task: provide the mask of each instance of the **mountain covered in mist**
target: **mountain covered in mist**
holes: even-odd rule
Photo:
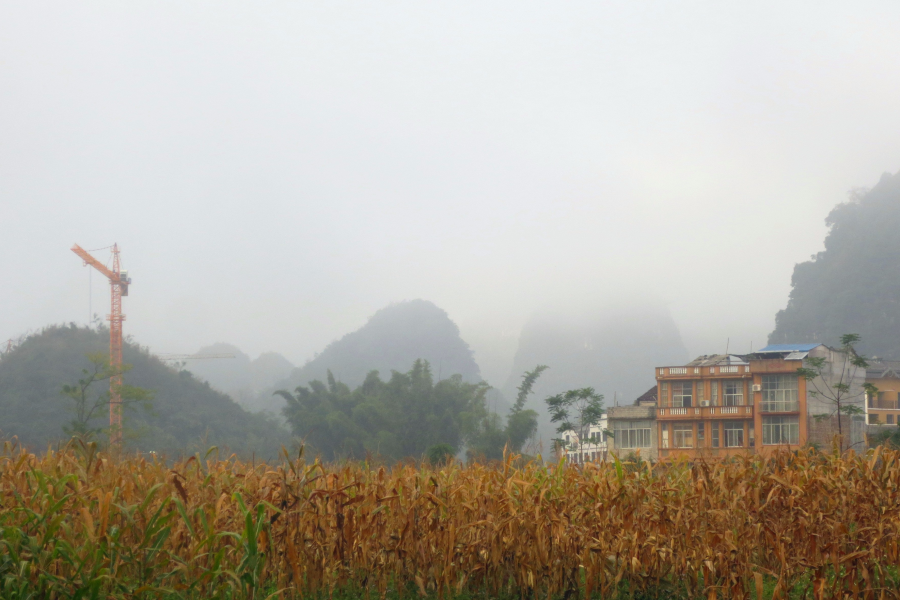
[[[360,386],[370,371],[377,370],[384,378],[389,378],[392,371],[406,372],[418,358],[429,362],[435,380],[445,379],[458,373],[466,383],[477,383],[481,381],[480,371],[474,360],[472,351],[461,337],[457,326],[444,311],[431,302],[423,300],[413,300],[393,304],[376,312],[364,326],[332,343],[314,358],[301,367],[294,370],[288,378],[278,384],[278,388],[292,390],[299,385],[306,385],[313,380],[326,381],[329,369],[336,380],[352,387]]]
[[[523,327],[511,374],[502,391],[505,398],[514,398],[523,373],[540,364],[550,366],[537,381],[527,406],[540,414],[538,431],[546,450],[550,439],[556,437],[555,426],[550,423],[544,400],[549,396],[575,388],[593,387],[605,396],[604,405],[629,404],[655,383],[654,366],[687,363],[688,355],[677,327],[666,309],[652,305],[625,307],[612,306],[572,310],[544,310],[534,315]]]
[[[825,239],[825,250],[813,256],[811,260],[796,265],[792,278],[792,288],[787,307],[777,314],[775,330],[769,336],[769,343],[804,342],[820,342],[837,345],[842,334],[857,333],[862,336],[861,349],[868,354],[891,359],[900,359],[900,236],[900,173],[884,174],[876,186],[867,192],[856,192],[851,200],[834,208],[825,220],[830,230]]]
[[[201,348],[196,354],[201,355],[212,355],[231,354],[235,358],[194,359],[187,362],[186,368],[200,379],[208,382],[214,388],[227,394],[245,408],[252,411],[267,410],[278,412],[283,402],[261,392],[269,389],[290,375],[295,366],[279,353],[273,352],[264,353],[252,360],[236,346],[224,343],[218,343]]]
[[[212,446],[238,453],[243,456],[276,457],[282,444],[290,446],[291,438],[287,430],[265,416],[247,412],[226,395],[213,389],[187,371],[172,368],[134,343],[126,343],[123,351],[125,363],[133,366],[125,375],[125,384],[152,390],[155,396],[150,411],[128,410],[125,414],[125,438],[130,448],[172,455],[205,451]],[[50,327],[26,338],[0,361],[0,436],[15,437],[28,447],[38,451],[67,438],[62,428],[71,422],[73,402],[61,394],[62,385],[74,385],[83,377],[82,370],[91,366],[87,353],[108,353],[108,331],[72,326]],[[108,423],[108,409],[103,409],[92,425],[102,426]],[[92,391],[99,394],[108,389],[108,382],[98,382]]]

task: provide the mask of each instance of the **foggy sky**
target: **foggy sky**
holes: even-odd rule
[[[788,298],[792,266],[822,249],[826,215],[853,187],[874,185],[882,172],[900,170],[900,2],[611,3],[451,2],[342,3],[338,2],[1,2],[0,10],[0,339],[55,323],[88,321],[89,274],[69,247],[99,248],[118,241],[134,283],[125,304],[125,331],[156,352],[190,352],[218,340],[233,343],[252,356],[274,349],[298,364],[390,302],[424,297],[448,311],[474,349],[486,378],[497,386],[504,381],[522,324],[538,308],[578,299],[650,298],[669,307],[691,355],[696,354],[761,346]],[[92,279],[93,312],[108,313],[108,287],[95,272]]]

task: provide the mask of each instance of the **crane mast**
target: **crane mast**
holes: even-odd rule
[[[112,247],[112,269],[108,268],[75,243],[71,250],[84,260],[85,266],[91,266],[108,278],[111,286],[111,311],[107,318],[110,322],[110,367],[114,374],[110,379],[110,441],[111,447],[120,448],[122,440],[122,403],[121,390],[123,382],[121,371],[123,363],[123,334],[122,323],[125,319],[122,309],[122,297],[128,295],[128,287],[131,281],[126,272],[121,270],[120,263],[120,252],[116,243]]]

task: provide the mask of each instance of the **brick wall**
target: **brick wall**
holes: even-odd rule
[[[823,451],[828,451],[832,446],[834,436],[839,435],[838,417],[834,416],[817,421],[811,414],[808,418],[808,443],[816,445]],[[841,421],[840,425],[844,438],[843,443],[844,449],[852,448],[858,452],[865,450],[866,425],[863,419],[856,418],[845,415],[840,417]]]

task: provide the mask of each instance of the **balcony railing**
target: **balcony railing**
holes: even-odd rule
[[[698,407],[666,407],[657,409],[657,416],[662,418],[683,419],[702,418],[721,417],[748,418],[753,416],[753,406],[720,406]]]
[[[875,399],[870,398],[868,404],[869,408],[880,409],[896,410],[900,409],[900,407],[897,400]]]
[[[698,367],[660,367],[656,369],[659,377],[682,375],[705,375],[726,374],[745,374],[750,373],[750,365],[724,365],[726,366]]]

